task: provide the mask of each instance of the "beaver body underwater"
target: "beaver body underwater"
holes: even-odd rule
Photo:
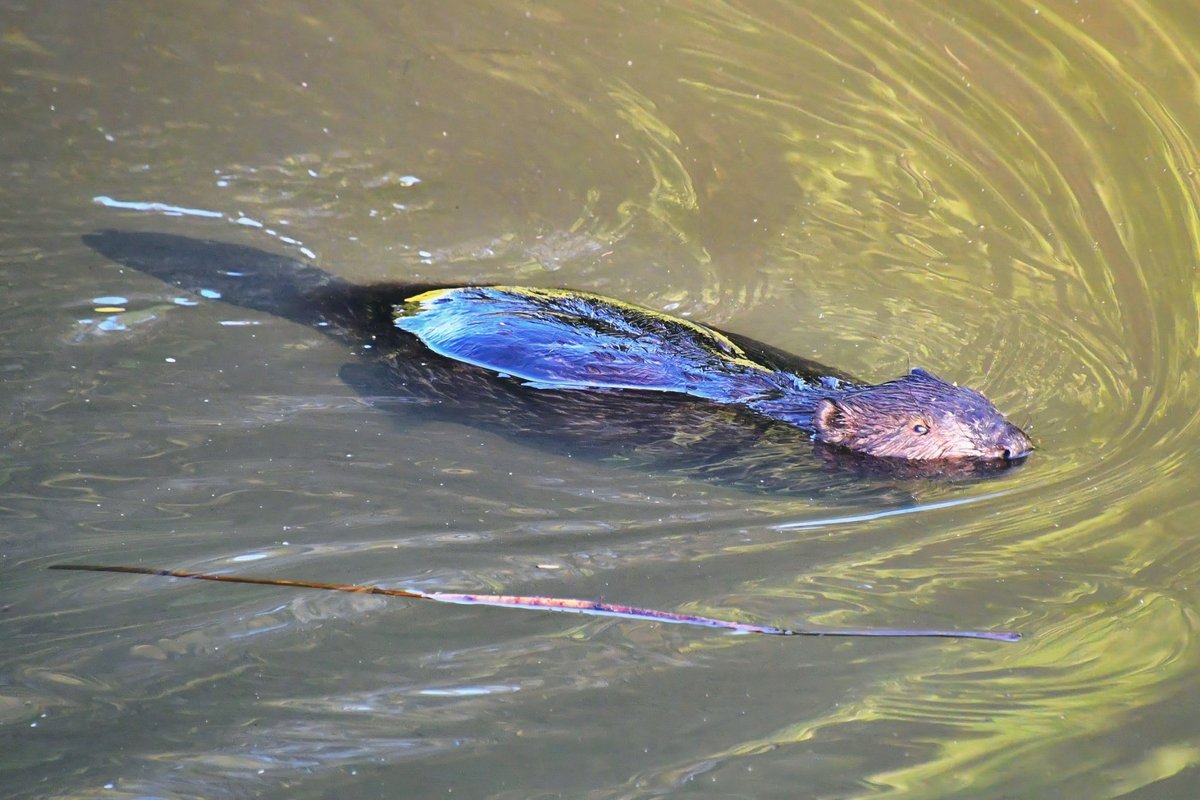
[[[343,369],[343,377],[363,393],[423,397],[461,409],[487,410],[491,418],[532,429],[548,425],[583,431],[590,441],[600,436],[654,439],[654,415],[671,416],[671,430],[657,434],[664,441],[678,441],[685,420],[698,440],[718,437],[703,447],[709,457],[730,456],[729,441],[790,440],[789,447],[808,437],[847,455],[885,462],[1004,466],[1021,460],[1033,449],[1030,440],[978,392],[950,384],[921,369],[874,386],[751,339],[594,294],[577,291],[494,286],[438,287],[396,284],[357,286],[307,264],[246,247],[162,234],[106,231],[84,236],[84,242],[105,256],[191,292],[311,325],[355,347],[375,369]],[[723,442],[718,439],[736,429],[745,432]],[[779,433],[780,422],[800,437]]]

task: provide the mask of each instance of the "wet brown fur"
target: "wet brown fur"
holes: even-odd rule
[[[818,440],[878,457],[925,461],[969,459],[1013,460],[1026,456],[1033,448],[1031,441],[1020,429],[1013,425],[979,392],[945,382],[925,370],[915,369],[907,376],[875,386],[867,386],[839,397],[823,397],[817,402],[812,424]]]

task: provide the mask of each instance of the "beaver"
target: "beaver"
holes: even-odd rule
[[[786,442],[789,448],[806,439],[850,458],[909,463],[1007,465],[1022,461],[1034,448],[1029,438],[977,391],[951,384],[920,368],[876,386],[752,339],[595,294],[571,290],[504,286],[356,285],[302,262],[243,246],[157,233],[103,231],[83,236],[85,243],[107,257],[189,291],[312,326],[354,347],[363,362],[343,369],[343,377],[362,394],[422,397],[453,411],[454,419],[483,420],[531,432],[578,433],[581,441],[636,439],[640,446],[667,447],[687,438],[711,460],[725,458],[766,442]]]
[[[775,368],[754,358],[725,333],[706,326],[591,293],[569,290],[498,286],[439,288],[406,298],[394,306],[396,326],[417,336],[433,352],[522,380],[530,387],[581,390],[631,390],[682,393],[720,403],[737,404],[812,432],[816,440],[876,457],[915,460],[994,459],[1007,461],[1024,458],[1032,449],[1032,442],[979,392],[949,383],[918,367],[900,378],[877,385],[863,384],[811,365],[802,373]]]

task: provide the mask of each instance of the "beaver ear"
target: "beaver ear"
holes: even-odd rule
[[[819,441],[834,444],[840,443],[846,439],[846,409],[835,400],[828,398],[822,398],[818,403],[813,413],[812,423]]]

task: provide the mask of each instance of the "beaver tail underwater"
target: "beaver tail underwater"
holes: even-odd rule
[[[308,326],[320,328],[333,337],[351,344],[361,344],[367,332],[384,330],[392,324],[387,299],[411,290],[415,292],[430,287],[394,285],[358,286],[302,261],[241,245],[169,234],[107,230],[82,235],[82,241],[96,252],[120,264],[156,278],[191,294],[280,317]]]
[[[478,418],[534,431],[553,421],[564,432],[591,437],[640,439],[638,445],[679,439],[681,424],[693,440],[722,435],[729,440],[708,443],[708,450],[742,446],[778,422],[837,450],[886,461],[1006,465],[1023,459],[1034,447],[1028,438],[977,391],[953,385],[921,369],[875,386],[759,342],[631,304],[573,290],[494,286],[436,286],[394,283],[358,286],[310,265],[248,247],[171,235],[110,230],[84,235],[83,242],[106,257],[189,292],[315,327],[355,348],[363,363],[342,373],[361,393],[423,397],[448,406],[473,409]],[[746,434],[729,436],[736,427]]]

